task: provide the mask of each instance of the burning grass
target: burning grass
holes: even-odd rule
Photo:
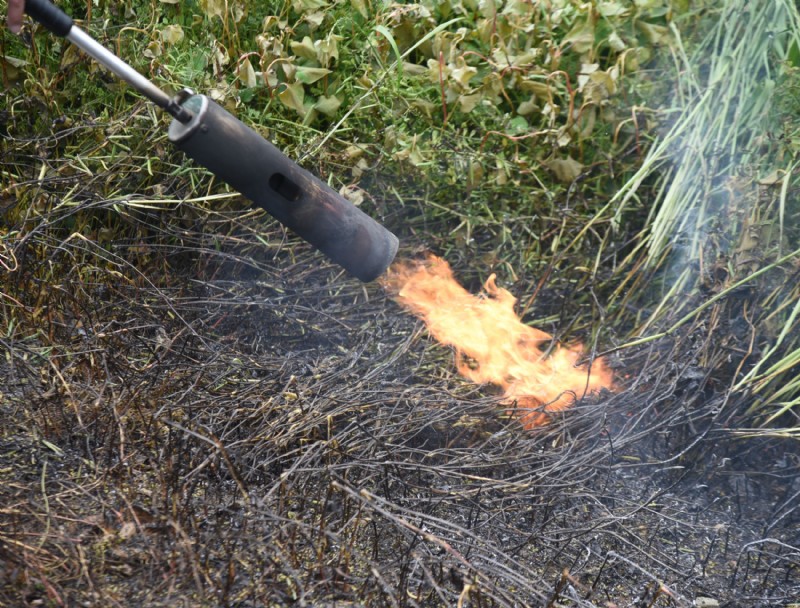
[[[613,388],[613,374],[603,359],[593,360],[591,367],[579,365],[584,353],[580,345],[567,347],[552,343],[552,336],[542,331],[521,323],[514,309],[516,299],[506,290],[497,286],[495,274],[489,277],[480,296],[473,296],[457,283],[447,262],[433,255],[416,262],[401,261],[394,264],[382,282],[402,306],[424,320],[429,331],[437,340],[456,349],[456,367],[462,375],[479,384],[495,384],[504,390],[504,404],[509,405],[524,427],[531,428],[548,423],[548,413],[561,411],[588,394]]]

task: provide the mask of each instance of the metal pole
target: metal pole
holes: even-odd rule
[[[78,27],[73,25],[66,36],[67,39],[130,85],[154,103],[165,110],[182,123],[188,123],[192,117],[191,113],[179,104],[163,91],[124,61],[100,44]]]

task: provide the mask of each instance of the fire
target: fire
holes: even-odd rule
[[[476,383],[497,385],[504,390],[503,403],[508,404],[526,429],[547,423],[547,413],[563,410],[585,395],[605,388],[613,390],[613,374],[602,359],[596,359],[589,367],[576,365],[582,356],[582,346],[567,347],[555,345],[547,356],[544,351],[550,344],[553,336],[522,323],[514,311],[516,299],[509,291],[496,285],[495,274],[491,275],[484,285],[484,293],[478,296],[469,293],[455,280],[451,269],[445,260],[431,255],[426,260],[416,262],[400,261],[392,266],[382,282],[398,302],[425,322],[431,335],[440,342],[453,347],[456,352],[456,364],[461,374]]]

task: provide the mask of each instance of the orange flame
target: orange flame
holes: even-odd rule
[[[494,273],[484,284],[485,293],[475,297],[459,285],[446,261],[433,255],[423,261],[394,263],[382,282],[394,295],[395,300],[425,322],[430,333],[440,342],[455,348],[457,366],[460,373],[474,382],[496,384],[505,391],[503,402],[511,406],[525,428],[529,429],[547,423],[547,413],[563,410],[585,395],[604,388],[613,389],[613,374],[602,359],[595,360],[590,368],[576,366],[583,353],[580,345],[570,348],[555,345],[547,357],[543,350],[553,338],[549,334],[522,323],[514,312],[515,297],[508,291],[496,285]]]

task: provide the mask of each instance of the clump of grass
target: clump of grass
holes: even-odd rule
[[[800,402],[799,386],[794,379],[797,357],[796,272],[800,241],[797,224],[798,147],[779,132],[795,132],[797,121],[784,110],[796,87],[800,42],[800,17],[793,2],[758,3],[730,2],[719,10],[717,23],[702,40],[684,45],[679,31],[674,31],[675,90],[673,102],[661,133],[639,170],[613,198],[616,222],[656,175],[659,182],[650,195],[655,198],[645,226],[619,272],[625,277],[616,292],[623,304],[630,300],[630,289],[649,279],[654,281],[646,297],[648,316],[640,320],[634,332],[637,344],[674,331],[686,323],[704,321],[708,341],[716,337],[701,365],[722,371],[734,390],[752,391],[755,401],[750,414],[757,413],[765,425],[778,421],[798,424],[791,414]],[[735,350],[723,356],[719,349],[723,335]]]

